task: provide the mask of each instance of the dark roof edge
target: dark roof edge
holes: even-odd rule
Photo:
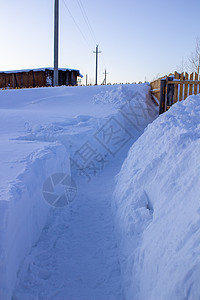
[[[49,67],[45,68],[41,68],[27,69],[16,70],[4,71],[0,71],[0,75],[2,73],[6,74],[19,73],[34,71],[36,72],[39,71],[52,70],[50,71],[54,70],[53,68]],[[79,77],[83,77],[83,75],[79,72],[81,71],[77,69],[65,68],[59,68],[59,70],[64,71],[75,71],[77,72]]]

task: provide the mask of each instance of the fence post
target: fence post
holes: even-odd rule
[[[174,105],[174,84],[172,84],[168,83],[167,86],[167,106],[172,106],[173,103]],[[168,77],[168,80],[173,81],[173,77]]]
[[[159,110],[159,114],[163,113],[164,112],[165,100],[165,95],[166,83],[166,79],[161,79],[160,84],[160,97]]]

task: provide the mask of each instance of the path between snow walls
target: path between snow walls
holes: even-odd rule
[[[163,114],[147,127],[146,131],[132,146],[117,178],[117,183],[113,198],[113,207],[116,217],[116,234],[118,243],[123,291],[127,300],[145,300],[178,300],[182,299],[193,300],[199,299],[200,291],[199,279],[200,275],[200,160],[199,152],[200,146],[200,95],[190,97],[185,101],[175,104],[168,112]]]
[[[0,134],[2,139],[1,146],[1,195],[0,202],[1,226],[0,247],[1,251],[0,276],[0,298],[4,300],[11,299],[29,300],[34,299],[63,299],[67,300],[84,299],[106,300],[111,299],[123,299],[121,288],[121,273],[118,261],[118,249],[116,243],[113,226],[114,222],[111,211],[111,200],[114,187],[114,177],[119,171],[128,150],[133,143],[142,133],[147,125],[157,117],[157,111],[150,98],[148,85],[131,85],[123,86],[60,88],[49,88],[15,91],[3,91],[0,95]],[[75,183],[76,197],[67,198],[71,201],[65,203],[66,187],[62,190],[63,184],[54,183],[55,190],[47,191],[49,177],[52,182],[59,173],[65,174]],[[52,197],[59,194],[64,202],[62,207],[56,207],[52,202]],[[52,196],[46,198],[47,192]]]

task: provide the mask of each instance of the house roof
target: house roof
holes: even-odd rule
[[[16,73],[20,73],[34,71],[34,72],[41,71],[49,70],[53,71],[54,69],[55,68],[47,67],[49,68],[44,68],[28,69],[14,70],[4,71],[0,71],[0,75],[2,73],[9,74]],[[79,72],[81,71],[77,69],[65,68],[59,68],[60,71],[75,71],[77,72],[79,77],[83,77],[83,75]]]

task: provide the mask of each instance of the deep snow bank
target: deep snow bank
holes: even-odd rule
[[[200,273],[200,159],[199,151],[200,147],[200,96],[191,96],[185,101],[176,104],[166,113],[162,115],[149,125],[144,133],[131,148],[117,179],[117,184],[113,199],[116,216],[116,224],[117,234],[120,251],[120,261],[122,270],[123,286],[126,298],[130,300],[138,299],[143,300],[176,300],[189,299],[193,300],[200,299],[200,287],[199,283]]]
[[[45,179],[53,173],[61,172],[70,174],[69,157],[64,147],[55,143],[29,142],[1,141],[1,147],[7,150],[4,153],[1,149],[0,172],[1,183],[0,188],[0,299],[11,299],[12,291],[14,287],[18,270],[21,262],[30,249],[36,242],[40,233],[45,224],[49,212],[51,208],[43,199],[42,194],[43,183]]]
[[[16,90],[0,91],[0,135],[1,139],[0,158],[0,217],[0,299],[10,299],[17,275],[18,270],[25,256],[36,242],[45,223],[50,208],[42,196],[42,185],[48,176],[58,172],[70,173],[69,160],[69,154],[78,168],[74,170],[76,175],[84,175],[80,170],[78,158],[83,158],[83,150],[93,149],[93,153],[83,160],[81,168],[88,177],[94,176],[104,168],[104,157],[109,162],[117,156],[124,147],[129,147],[142,133],[147,124],[157,117],[157,111],[150,98],[148,85],[123,85],[119,86],[79,87],[70,87],[48,88]]]

